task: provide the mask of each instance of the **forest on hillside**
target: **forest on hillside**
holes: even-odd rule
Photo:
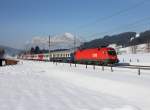
[[[115,44],[123,46],[121,47],[126,47],[134,45],[140,45],[138,44],[148,43],[150,40],[150,30],[148,30],[143,32],[142,32],[138,35],[140,36],[135,36],[137,35],[136,32],[126,32],[114,35],[111,36],[107,35],[102,38],[97,39],[87,42],[83,43],[79,48],[81,49],[90,48],[99,47],[108,46],[110,44]]]

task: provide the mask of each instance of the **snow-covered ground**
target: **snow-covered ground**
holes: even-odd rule
[[[132,65],[137,65],[146,66],[150,66],[150,53],[139,53],[137,54],[128,54],[118,55],[118,57],[121,63],[130,63]]]
[[[109,71],[111,70],[107,66],[103,72],[101,67],[95,67],[95,71],[91,65],[86,70],[85,65],[77,65],[77,67],[74,65],[64,64],[55,64],[48,62],[20,61],[19,65],[0,67],[0,110],[150,110],[150,71],[146,70],[141,71],[141,76],[137,75],[137,69],[133,70],[120,68],[113,68],[114,72]]]

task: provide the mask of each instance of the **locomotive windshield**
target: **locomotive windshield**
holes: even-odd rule
[[[108,50],[108,54],[111,55],[116,55],[116,54],[115,50]]]

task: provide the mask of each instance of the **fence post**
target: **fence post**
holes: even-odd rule
[[[102,71],[104,71],[104,66],[102,66]]]
[[[87,65],[86,63],[86,67],[87,69]]]
[[[111,72],[113,72],[113,69],[111,65]]]
[[[56,61],[56,65],[57,67],[57,63]]]
[[[75,62],[75,66],[76,68],[76,64]]]
[[[138,75],[140,76],[141,75],[140,66],[138,69]]]
[[[93,65],[93,69],[95,70],[95,65]]]
[[[71,68],[71,64],[70,62],[70,66]]]

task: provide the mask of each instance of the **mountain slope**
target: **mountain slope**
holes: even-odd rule
[[[5,55],[14,56],[21,52],[21,50],[13,48],[6,46],[0,45],[0,48],[3,48],[5,51]]]
[[[125,32],[120,34],[109,36],[105,36],[102,38],[97,39],[87,42],[85,42],[82,46],[81,44],[81,48],[91,48],[95,47],[108,46],[110,44],[115,44],[125,46],[125,47],[130,45],[130,42],[131,38],[136,36],[136,33],[134,32]]]

